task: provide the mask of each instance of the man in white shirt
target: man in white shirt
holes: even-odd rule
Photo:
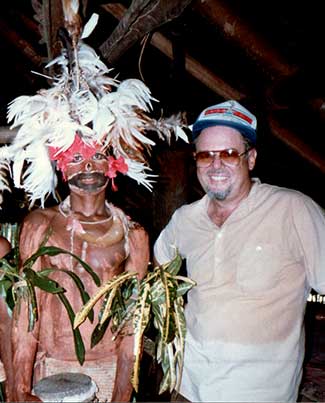
[[[154,249],[156,262],[163,264],[174,256],[176,247],[186,262],[188,275],[198,284],[189,293],[185,310],[187,325],[184,368],[179,393],[173,396],[173,400],[239,402],[296,402],[302,374],[302,365],[304,357],[304,333],[303,324],[306,301],[312,287],[320,293],[325,293],[325,219],[320,207],[307,196],[297,191],[261,183],[258,179],[251,179],[250,173],[254,167],[257,154],[256,147],[256,117],[234,100],[205,108],[192,127],[198,178],[206,194],[202,199],[177,209],[157,240]]]

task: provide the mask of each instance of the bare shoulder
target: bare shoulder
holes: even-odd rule
[[[146,246],[149,242],[149,237],[147,232],[144,227],[140,224],[134,221],[129,220],[129,241],[135,245],[140,246]]]
[[[27,214],[23,221],[24,224],[31,225],[42,225],[49,224],[57,213],[57,207],[52,207],[50,208],[43,208],[45,209],[39,208],[34,210]]]
[[[22,225],[19,239],[19,243],[21,259],[23,260],[27,259],[30,255],[36,251],[44,240],[49,229],[52,221],[56,214],[56,208],[48,208],[46,209],[36,209],[30,212],[24,219]]]
[[[57,209],[54,207],[50,208],[42,209],[36,209],[27,214],[22,223],[21,230],[20,239],[26,240],[26,238],[31,238],[29,242],[36,241],[44,237],[44,235],[51,225],[55,216],[57,213]],[[34,235],[31,237],[30,234]]]
[[[130,231],[135,231],[146,232],[145,228],[139,223],[130,219],[129,220],[129,227]]]

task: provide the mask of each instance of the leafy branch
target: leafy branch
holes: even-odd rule
[[[23,263],[19,270],[19,252],[18,247],[14,248],[11,254],[0,260],[0,286],[1,296],[5,298],[10,309],[16,306],[18,314],[22,300],[26,301],[28,307],[29,323],[29,331],[33,330],[38,317],[38,305],[36,288],[51,294],[57,295],[67,312],[72,327],[76,356],[82,366],[85,359],[85,349],[79,327],[87,318],[93,323],[94,317],[93,307],[101,300],[101,308],[91,338],[91,347],[97,345],[102,339],[108,327],[112,330],[114,338],[127,332],[134,334],[134,362],[131,382],[136,392],[138,391],[142,344],[149,345],[157,361],[161,366],[163,373],[163,378],[160,385],[159,393],[179,388],[176,384],[176,372],[182,373],[186,329],[183,295],[194,286],[195,282],[188,278],[178,274],[183,260],[178,253],[171,262],[156,267],[149,271],[143,279],[139,280],[136,272],[124,272],[101,285],[99,278],[89,265],[72,253],[60,248],[52,246],[45,246],[49,235],[48,233],[39,249]],[[99,288],[91,298],[86,290],[83,283],[77,274],[64,268],[44,268],[39,271],[33,269],[36,260],[44,255],[55,256],[59,254],[69,254],[81,264]],[[63,272],[73,280],[79,292],[83,305],[76,314],[65,294],[66,290],[57,282],[48,277],[54,272]],[[156,338],[154,342],[145,336],[146,331],[152,324],[156,330]]]
[[[115,338],[119,334],[131,330],[134,336],[134,362],[131,382],[135,390],[138,391],[142,340],[146,330],[152,322],[157,332],[155,347],[155,354],[157,361],[161,366],[164,375],[160,387],[159,394],[167,390],[172,391],[176,386],[176,370],[182,371],[186,328],[184,312],[184,294],[194,286],[195,282],[186,277],[178,275],[182,262],[181,257],[177,254],[172,261],[164,265],[156,267],[145,276],[142,280],[138,280],[136,273],[125,272],[104,283],[75,316],[74,326],[75,330],[83,323],[89,312],[99,300],[103,298],[97,324],[92,334],[92,346],[96,345],[101,339],[110,323]]]
[[[91,276],[96,285],[100,285],[100,279],[90,266],[85,263],[77,256],[63,249],[52,246],[44,246],[48,238],[49,232],[38,250],[23,263],[21,269],[19,265],[19,252],[18,247],[14,248],[14,252],[5,257],[0,260],[0,286],[1,294],[11,310],[16,306],[17,315],[19,315],[22,301],[27,302],[29,324],[28,331],[32,331],[39,316],[36,287],[50,294],[56,294],[63,304],[68,314],[72,326],[76,356],[82,366],[85,358],[85,347],[79,329],[73,329],[73,323],[75,318],[75,314],[71,305],[65,295],[66,290],[48,276],[53,272],[62,272],[71,277],[80,293],[81,299],[84,304],[90,299],[89,295],[86,291],[82,282],[76,274],[69,270],[57,268],[45,268],[37,272],[32,268],[38,258],[45,255],[51,256],[55,256],[59,254],[69,254],[78,261]],[[88,314],[90,321],[93,321],[94,315],[91,309]]]

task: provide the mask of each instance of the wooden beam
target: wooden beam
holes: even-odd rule
[[[290,76],[296,72],[296,67],[289,65],[281,56],[281,55],[251,29],[243,20],[239,15],[234,13],[232,9],[218,0],[206,0],[204,1],[196,1],[193,8],[196,10],[210,22],[220,28],[220,29],[226,37],[235,42],[248,54],[250,58],[254,60],[262,66],[264,70],[274,76]]]
[[[155,30],[162,25],[172,20],[180,15],[186,7],[192,0],[133,0],[130,6],[125,11],[117,26],[109,37],[104,42],[100,47],[101,53],[112,65],[131,47],[140,40],[147,34]]]
[[[314,151],[310,146],[299,139],[295,134],[288,130],[280,126],[279,124],[273,117],[269,116],[268,120],[272,133],[283,142],[303,158],[316,167],[323,173],[325,173],[325,159]]]
[[[36,13],[35,17],[38,21],[39,25],[39,31],[42,37],[43,42],[47,45],[47,51],[48,61],[53,59],[58,56],[61,52],[62,48],[62,44],[58,36],[58,32],[60,28],[64,27],[63,11],[62,6],[62,0],[43,0],[42,2],[34,1],[33,2],[34,9]]]
[[[22,38],[12,29],[9,26],[3,19],[0,19],[0,30],[1,34],[12,46],[16,47],[19,52],[26,56],[35,66],[39,67],[43,64],[44,60],[28,42]]]
[[[213,73],[211,71],[189,55],[185,55],[185,65],[187,72],[204,84],[207,87],[217,94],[226,99],[231,99],[240,100],[244,98],[244,94],[235,89]],[[171,59],[173,58],[172,43],[160,33],[156,32],[152,36],[150,43]],[[127,9],[120,3],[105,4],[102,7],[120,21],[122,19]]]

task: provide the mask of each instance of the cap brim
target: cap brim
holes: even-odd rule
[[[195,140],[204,129],[215,126],[225,126],[233,128],[237,130],[253,144],[255,145],[256,143],[256,131],[252,128],[230,121],[210,120],[208,121],[204,121],[198,122],[193,124],[192,129],[192,139]]]

